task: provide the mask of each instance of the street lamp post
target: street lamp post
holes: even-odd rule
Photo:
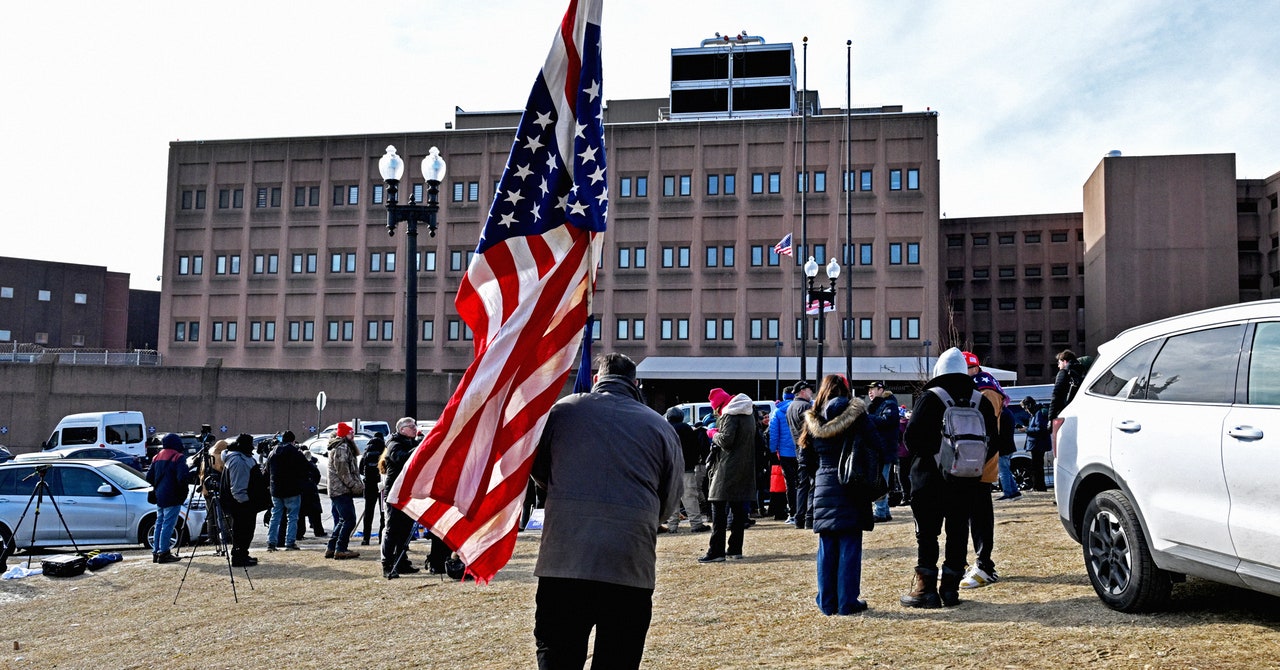
[[[924,378],[926,380],[932,377],[930,365],[932,340],[925,340],[922,344],[925,350],[925,355]]]
[[[820,268],[812,255],[804,266],[804,271],[807,277],[807,300],[808,304],[818,301],[817,358],[817,381],[820,386],[823,379],[823,369],[825,318],[825,305],[829,303],[835,306],[836,281],[839,276],[841,269],[839,264],[835,258],[830,259],[825,269],[829,280],[829,288],[815,287],[814,281]]]
[[[387,186],[386,201],[388,235],[394,236],[397,223],[406,222],[406,273],[407,277],[405,343],[405,373],[404,416],[417,417],[417,361],[416,352],[418,332],[417,301],[418,286],[417,279],[417,223],[426,223],[430,234],[434,238],[437,227],[436,217],[439,209],[438,188],[446,172],[446,165],[437,148],[432,147],[420,166],[427,184],[426,203],[416,204],[411,192],[407,205],[400,205],[397,201],[399,183],[404,171],[404,162],[397,154],[394,146],[388,146],[385,155],[379,160],[379,171]]]

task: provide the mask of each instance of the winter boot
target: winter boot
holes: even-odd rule
[[[917,567],[915,570],[912,589],[908,594],[901,597],[900,602],[903,606],[917,608],[938,608],[940,604],[939,596],[937,590],[937,570],[927,569]]]
[[[939,594],[942,605],[946,607],[952,607],[960,604],[959,593],[959,585],[964,573],[958,571],[954,571],[945,567],[942,570],[939,588]]]

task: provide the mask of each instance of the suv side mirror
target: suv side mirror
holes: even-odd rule
[[[97,494],[109,497],[118,495],[118,492],[111,484],[103,483],[97,488]]]

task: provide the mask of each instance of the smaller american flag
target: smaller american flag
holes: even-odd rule
[[[775,254],[780,255],[793,256],[792,241],[792,233],[788,233],[773,248]]]
[[[819,309],[820,305],[818,300],[813,300],[808,303],[806,310],[806,314],[811,315],[815,315],[819,314]],[[834,302],[825,302],[821,305],[822,311],[827,313],[836,311],[836,307]]]

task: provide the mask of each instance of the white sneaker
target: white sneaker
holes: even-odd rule
[[[788,516],[784,523],[790,525],[795,525],[796,521],[794,516]]]
[[[980,588],[999,581],[999,577],[994,570],[989,573],[974,566],[969,569],[960,583],[960,588],[971,589]]]

